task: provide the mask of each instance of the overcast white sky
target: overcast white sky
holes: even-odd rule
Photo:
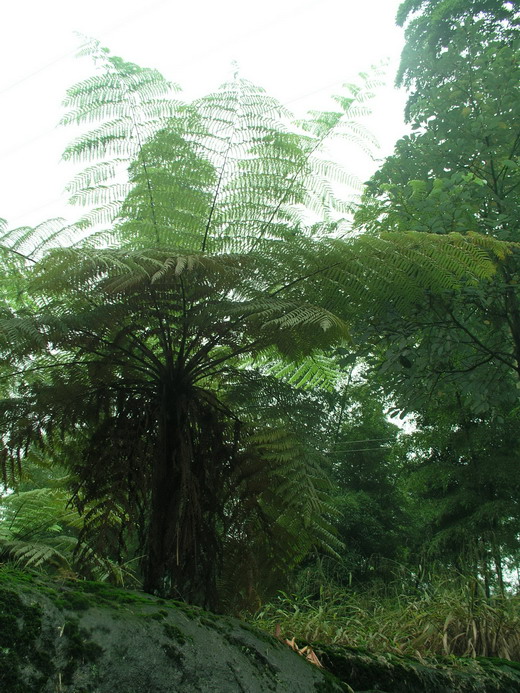
[[[72,133],[56,127],[62,113],[61,104],[66,88],[91,72],[88,60],[74,58],[80,42],[74,32],[97,38],[115,54],[144,66],[157,68],[168,78],[182,86],[186,99],[209,92],[231,76],[231,61],[239,62],[240,75],[260,85],[298,114],[309,108],[327,108],[326,96],[338,90],[343,82],[355,81],[357,73],[389,57],[389,86],[374,104],[375,114],[369,125],[382,145],[381,156],[391,153],[393,143],[405,130],[402,120],[403,96],[393,92],[392,84],[403,42],[402,33],[393,22],[400,0],[266,0],[252,3],[245,0],[88,0],[14,0],[1,8],[2,39],[0,43],[0,218],[6,218],[10,226],[33,225],[56,215],[73,219],[80,215],[65,208],[64,186],[73,173],[68,164],[60,162],[61,153]],[[351,171],[365,179],[377,166],[361,156],[346,163]]]

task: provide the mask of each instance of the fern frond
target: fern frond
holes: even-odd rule
[[[146,589],[158,593],[173,592],[214,607],[218,572],[225,559],[224,547],[265,558],[265,565],[294,566],[315,543],[334,553],[340,547],[331,528],[336,511],[321,450],[326,448],[328,404],[339,378],[330,351],[348,340],[351,324],[412,312],[433,293],[443,294],[491,277],[511,248],[467,236],[432,236],[414,233],[342,236],[341,213],[347,213],[358,182],[329,159],[335,136],[345,136],[370,149],[374,142],[355,119],[369,98],[370,80],[337,100],[339,110],[313,113],[305,121],[293,124],[287,110],[251,83],[238,79],[186,107],[169,98],[171,85],[158,74],[111,56],[96,43],[88,49],[103,71],[68,91],[66,121],[91,128],[73,141],[65,156],[87,164],[68,186],[73,201],[96,206],[71,228],[57,222],[41,229],[0,230],[0,243],[43,253],[28,268],[21,257],[8,266],[26,287],[23,301],[6,292],[0,304],[0,352],[6,389],[0,407],[3,452],[0,457],[4,478],[11,480],[31,449],[50,450],[74,439],[73,455],[65,456],[71,475],[73,509],[48,492],[5,500],[4,510],[23,500],[28,511],[34,498],[47,539],[80,534],[73,561],[98,566],[123,562],[129,545],[139,546]],[[19,555],[33,564],[67,554],[63,546],[43,539],[26,519],[27,545]],[[83,234],[87,240],[48,250],[48,238],[58,241],[62,232]]]
[[[23,541],[0,541],[0,554],[23,568],[40,568],[46,565],[58,566],[70,569],[71,565],[65,555],[56,548],[47,544],[30,543]]]
[[[63,124],[90,125],[96,123],[100,124],[75,139],[66,149],[63,156],[67,160],[88,163],[87,169],[77,175],[69,187],[72,193],[72,203],[80,200],[85,204],[98,204],[97,198],[101,193],[93,189],[93,184],[105,183],[105,201],[110,190],[109,201],[114,204],[114,208],[105,208],[93,217],[85,216],[81,224],[84,229],[90,224],[109,223],[117,216],[118,206],[125,199],[127,191],[124,183],[117,180],[125,176],[125,169],[132,160],[139,157],[143,144],[178,112],[180,103],[171,97],[178,88],[163,78],[159,71],[140,68],[119,58],[110,56],[108,51],[100,46],[99,42],[91,41],[82,53],[93,56],[96,61],[104,66],[104,71],[76,85],[68,90],[64,105],[71,109],[63,118]],[[141,159],[141,165],[146,166],[146,162]]]
[[[278,378],[284,379],[291,385],[297,388],[302,388],[310,390],[326,390],[330,392],[335,392],[342,377],[342,373],[338,370],[337,363],[330,357],[319,353],[307,357],[296,363],[272,362],[266,362],[264,366],[266,372]]]

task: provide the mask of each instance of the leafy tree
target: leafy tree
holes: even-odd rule
[[[439,558],[462,574],[483,580],[488,598],[492,587],[504,594],[504,570],[517,564],[519,555],[518,531],[518,499],[520,491],[516,473],[519,451],[518,428],[518,411],[514,411],[501,423],[480,417],[470,416],[462,406],[460,398],[453,406],[448,399],[443,402],[443,411],[434,408],[430,415],[421,417],[419,430],[413,436],[409,452],[412,471],[408,481],[408,490],[416,500],[416,510],[422,529],[422,553],[432,558]]]
[[[441,83],[446,83],[455,72],[453,58],[458,53],[451,51],[454,43],[459,43],[461,27],[464,30],[477,23],[482,32],[483,39],[479,47],[466,45],[463,50],[468,51],[465,56],[473,56],[480,51],[486,52],[489,40],[509,43],[518,37],[519,17],[517,3],[506,0],[404,0],[399,7],[397,14],[397,25],[405,27],[406,42],[401,57],[401,62],[397,77],[397,83],[412,90],[407,111],[410,114],[416,101],[420,101],[430,87],[433,93]]]
[[[408,16],[407,47],[403,53],[399,79],[412,89],[406,112],[414,133],[398,141],[395,152],[369,182],[364,201],[356,219],[369,230],[418,231],[442,235],[450,232],[479,233],[482,237],[516,241],[520,213],[518,208],[520,125],[520,109],[517,12],[511,3],[491,2],[410,2],[402,4],[399,17],[402,23]],[[510,407],[516,402],[519,372],[520,336],[518,293],[518,250],[501,258],[499,271],[491,282],[438,296],[422,303],[405,322],[389,313],[388,329],[392,342],[380,353],[404,407],[420,407],[449,388],[460,393],[469,408],[478,413]],[[416,17],[410,13],[421,10]]]
[[[384,399],[371,382],[360,382],[345,389],[338,415],[335,420],[336,430],[330,455],[333,466],[333,477],[338,487],[338,501],[341,514],[338,524],[339,535],[344,542],[343,561],[344,569],[349,581],[353,579],[363,583],[383,574],[385,560],[401,560],[405,557],[409,520],[407,515],[406,500],[399,490],[399,468],[394,457],[399,428],[388,420]]]
[[[415,411],[417,426],[417,448],[408,463],[413,469],[409,488],[420,500],[417,509],[423,524],[423,545],[445,562],[485,580],[488,593],[492,579],[501,587],[504,557],[517,558],[516,526],[518,489],[514,481],[517,445],[515,420],[518,406],[519,353],[518,248],[502,257],[497,273],[489,282],[439,294],[417,303],[416,310],[403,318],[390,309],[384,323],[360,330],[361,337],[377,345],[369,355],[400,411]],[[372,234],[383,228],[397,234],[414,230],[427,235],[479,233],[483,239],[517,240],[520,211],[518,204],[520,138],[518,12],[514,3],[434,0],[423,2],[404,2],[397,20],[406,24],[407,42],[397,80],[411,90],[406,112],[413,133],[397,142],[396,149],[369,183],[357,220]]]
[[[415,235],[344,238],[338,218],[349,207],[336,196],[334,183],[348,184],[352,179],[320,153],[323,141],[338,134],[366,142],[366,134],[355,121],[368,91],[352,86],[349,97],[338,97],[339,111],[315,113],[294,125],[285,109],[257,87],[238,77],[215,93],[189,104],[180,104],[162,75],[115,58],[96,44],[89,49],[101,71],[68,91],[66,123],[95,125],[67,148],[65,158],[88,164],[71,182],[72,201],[90,206],[80,222],[64,229],[54,222],[36,230],[17,229],[3,237],[4,247],[28,258],[22,274],[30,296],[18,310],[8,306],[1,322],[1,350],[16,388],[0,404],[6,460],[22,460],[31,446],[53,447],[60,440],[75,441],[65,463],[72,472],[74,505],[85,515],[81,544],[123,559],[126,546],[138,546],[145,590],[178,596],[213,607],[223,603],[217,586],[233,571],[245,591],[254,592],[263,570],[289,570],[316,542],[333,550],[338,544],[331,531],[334,508],[323,454],[324,395],[339,376],[329,346],[347,343],[350,318],[362,310],[375,317],[391,302],[407,311],[426,289],[436,292],[493,275],[498,246],[459,236],[418,239]],[[83,239],[64,248],[63,239],[80,234]]]

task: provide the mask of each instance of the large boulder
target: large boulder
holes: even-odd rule
[[[239,620],[212,614],[195,607],[93,582],[52,580],[0,566],[0,693],[328,693],[372,691],[379,693],[520,693],[520,664],[496,660],[448,660],[429,663],[393,655],[379,655],[339,646],[312,646],[329,672],[311,664],[285,644]]]
[[[333,693],[345,691],[346,687],[329,674],[323,672],[274,638],[235,619],[214,615],[181,603],[163,600],[141,593],[113,588],[103,583],[50,581],[25,573],[14,572],[3,567],[0,571],[0,692],[5,693],[305,693]]]

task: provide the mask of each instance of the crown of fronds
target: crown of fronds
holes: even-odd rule
[[[496,240],[468,235],[387,234],[339,238],[337,219],[349,206],[339,193],[356,182],[324,154],[323,146],[337,134],[370,147],[371,140],[356,121],[371,90],[370,80],[337,100],[339,111],[314,113],[297,124],[278,102],[245,80],[236,78],[216,92],[185,106],[174,98],[175,88],[154,70],[142,69],[116,58],[94,43],[87,48],[102,71],[68,91],[64,122],[91,127],[67,148],[64,157],[86,166],[70,183],[71,201],[89,208],[79,223],[64,229],[57,220],[33,230],[2,231],[1,241],[28,290],[24,296],[0,295],[0,372],[6,395],[0,403],[4,448],[4,478],[35,446],[43,448],[71,434],[78,440],[78,452],[68,463],[75,475],[74,503],[85,516],[81,538],[92,538],[94,549],[109,541],[112,520],[145,549],[156,463],[164,455],[166,430],[183,478],[167,532],[165,570],[178,571],[191,586],[213,580],[222,546],[234,539],[236,546],[260,547],[262,530],[278,548],[261,545],[266,557],[294,563],[315,541],[336,550],[329,521],[334,512],[319,450],[323,436],[321,394],[315,391],[310,399],[313,416],[302,429],[302,389],[311,387],[332,390],[338,375],[327,349],[348,339],[350,322],[367,314],[372,321],[390,305],[400,313],[421,302],[426,292],[439,292],[490,277],[508,248]],[[57,248],[62,233],[81,233],[82,240]],[[30,266],[24,266],[20,254],[33,257]]]

